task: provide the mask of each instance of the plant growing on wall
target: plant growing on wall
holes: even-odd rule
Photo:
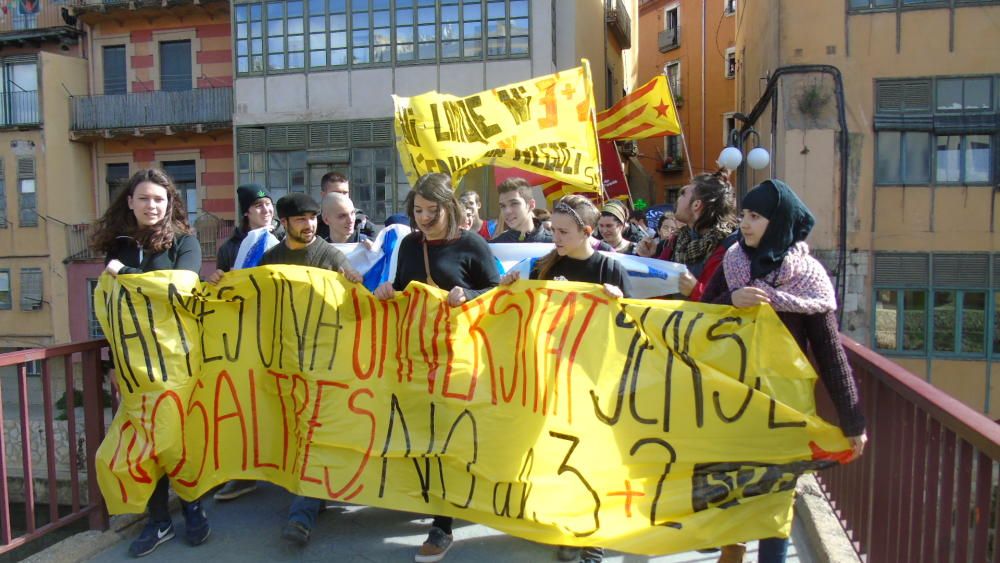
[[[804,87],[796,102],[799,112],[803,115],[812,119],[816,119],[821,116],[825,108],[829,103],[832,97],[826,90],[818,80]]]

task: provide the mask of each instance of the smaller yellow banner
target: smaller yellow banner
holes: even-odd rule
[[[600,192],[602,186],[594,114],[595,109],[589,63],[583,59],[581,67],[496,88],[461,98],[435,92],[409,97],[393,96],[395,111],[395,127],[401,162],[412,186],[422,174],[437,172],[451,174],[455,186],[468,171],[479,166],[496,165],[522,169],[573,185],[580,191]]]

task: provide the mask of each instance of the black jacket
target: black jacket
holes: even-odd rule
[[[144,252],[138,244],[136,240],[128,236],[121,236],[117,238],[117,245],[105,258],[105,265],[115,258],[125,265],[118,273],[123,274],[131,274],[142,273],[160,270],[185,270],[200,272],[202,261],[202,253],[200,244],[195,236],[186,234],[175,235],[174,244],[169,248],[158,253],[152,253]]]

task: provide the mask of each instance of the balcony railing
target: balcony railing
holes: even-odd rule
[[[12,34],[28,36],[31,31],[54,28],[68,28],[73,29],[75,25],[67,22],[63,15],[65,4],[47,1],[24,1],[10,2],[3,18],[0,18],[0,35]]]
[[[885,358],[851,340],[843,338],[850,363],[858,379],[868,425],[869,450],[856,462],[819,473],[819,478],[843,524],[869,561],[937,562],[942,561],[1000,561],[998,526],[998,472],[1000,468],[1000,425]]]
[[[631,46],[631,20],[623,0],[606,0],[605,7],[605,19],[606,23],[611,29],[618,41],[619,45],[622,49],[629,49]]]
[[[34,126],[41,123],[39,108],[39,91],[15,91],[13,92],[0,92],[0,127]]]
[[[75,15],[85,15],[89,13],[96,13],[109,12],[115,10],[126,10],[157,9],[182,6],[196,6],[211,2],[219,3],[225,0],[69,0],[70,12]]]
[[[108,132],[114,130],[141,130],[146,128],[184,127],[229,128],[232,122],[233,108],[232,88],[205,88],[182,91],[163,91],[72,97],[72,131],[76,133],[88,132]]]
[[[0,418],[14,422],[0,429],[0,527],[0,554],[6,554],[33,540],[87,517],[90,529],[107,529],[108,517],[98,485],[94,468],[96,452],[105,434],[105,409],[116,404],[114,392],[106,382],[102,356],[109,346],[104,339],[86,342],[0,354],[0,382],[5,399],[0,406]],[[40,363],[40,377],[28,377],[28,366]],[[3,413],[2,408],[14,404],[18,409],[13,413]],[[23,518],[14,517],[11,510],[24,510]],[[13,554],[14,560],[23,559],[22,554]],[[105,403],[105,397],[111,397],[110,405]],[[77,397],[82,389],[82,401]]]
[[[194,223],[192,227],[202,248],[202,256],[204,260],[214,260],[219,246],[231,236],[234,229],[234,221],[222,219],[209,213],[202,213]],[[99,260],[103,257],[90,248],[90,239],[93,233],[94,224],[86,223],[66,225],[66,231],[68,255],[64,262]]]
[[[657,33],[658,35],[658,48],[659,52],[664,53],[679,47],[680,35],[680,31],[679,27],[669,27]]]

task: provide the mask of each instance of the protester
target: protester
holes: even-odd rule
[[[549,210],[542,208],[536,207],[532,210],[533,216],[533,220],[547,230],[551,232],[552,231],[551,214]]]
[[[459,200],[461,205],[467,210],[472,212],[472,224],[469,230],[478,234],[488,241],[493,235],[489,223],[481,218],[482,203],[478,192],[471,190],[463,192]]]
[[[609,245],[615,252],[625,254],[635,254],[635,243],[623,237],[624,230],[628,224],[628,211],[624,203],[618,200],[610,200],[602,207],[599,220],[597,225],[603,241]]]
[[[836,313],[837,304],[834,289],[823,266],[811,256],[805,240],[815,223],[813,215],[786,184],[777,180],[767,180],[752,190],[743,198],[740,228],[742,238],[726,251],[722,266],[714,275],[702,297],[703,302],[732,305],[740,308],[769,304],[777,313],[804,353],[810,353],[837,412],[840,426],[852,447],[851,461],[862,455],[867,439],[858,390],[839,337]],[[760,541],[758,563],[783,563],[786,558],[788,539],[768,538]],[[737,545],[723,547],[721,563],[740,563],[745,548]]]
[[[536,204],[532,192],[531,185],[523,178],[514,177],[506,180],[498,186],[498,192],[499,204],[503,221],[503,232],[495,236],[491,242],[496,243],[529,242],[552,242],[552,233],[540,225],[535,224],[532,212]]]
[[[105,270],[109,275],[134,274],[163,270],[186,270],[198,273],[201,267],[201,247],[196,237],[192,235],[183,201],[169,176],[159,169],[144,169],[135,173],[98,222],[91,242],[94,249],[105,254]],[[174,537],[174,529],[168,506],[168,478],[164,475],[157,483],[147,505],[149,519],[137,538],[130,544],[129,553],[135,557],[141,557],[154,551],[158,546]],[[182,500],[181,504],[185,525],[185,539],[195,547],[207,540],[211,530],[206,514],[200,501],[188,502]]]
[[[406,209],[412,226],[418,229],[405,237],[400,244],[395,279],[377,287],[374,294],[380,300],[391,300],[412,281],[418,281],[444,289],[450,289],[446,300],[449,306],[456,307],[496,286],[500,280],[494,259],[485,240],[473,231],[463,231],[458,228],[465,212],[452,190],[450,176],[432,172],[421,177],[406,198]],[[431,563],[442,560],[453,543],[452,517],[435,516],[428,537],[414,558],[415,563]]]
[[[679,227],[673,211],[665,211],[656,222],[655,238],[656,246],[655,256],[659,256]]]
[[[530,273],[530,279],[574,281],[601,284],[608,296],[614,298],[631,297],[631,288],[627,270],[616,260],[595,251],[589,241],[590,236],[598,222],[600,212],[587,198],[577,195],[570,195],[561,199],[552,210],[553,233],[555,249],[540,259]],[[600,547],[588,547],[581,549],[562,545],[558,551],[558,559],[565,561],[576,559],[579,552],[579,563],[600,563],[603,559],[604,550]],[[508,285],[520,278],[519,270],[512,270],[501,279],[500,285]]]
[[[351,267],[345,255],[332,245],[317,236],[317,217],[321,208],[309,195],[301,193],[290,193],[277,201],[277,215],[286,232],[285,239],[264,254],[260,266],[285,264],[307,266],[337,271],[353,282],[362,283],[362,276]],[[297,496],[290,507],[288,519],[282,531],[282,538],[302,546],[307,544],[319,514],[326,504],[325,499]]]
[[[653,239],[644,239],[637,247],[637,253],[642,256],[652,257],[684,264],[688,270],[679,280],[680,294],[691,300],[698,300],[708,282],[721,263],[725,251],[736,242],[735,209],[733,191],[724,169],[712,174],[701,174],[694,177],[690,183],[682,188],[676,205],[675,218],[683,225],[663,248],[659,254],[654,254],[657,246]]]
[[[321,192],[320,196],[321,200],[327,195],[331,193],[338,193],[350,197],[350,188],[348,179],[342,174],[338,172],[328,172],[321,178],[320,185]],[[375,237],[375,228],[367,218],[366,214],[360,210],[356,210],[355,221],[355,231],[359,232],[372,239]],[[329,240],[329,226],[321,219],[318,223],[316,236],[324,240]]]
[[[216,271],[211,274],[206,281],[217,283],[223,273],[231,270],[234,266],[241,244],[246,238],[249,231],[260,228],[274,229],[274,207],[269,193],[261,186],[257,184],[246,184],[237,187],[237,197],[240,213],[240,224],[233,232],[230,238],[220,246],[217,252],[217,258]],[[216,493],[214,499],[219,500],[229,500],[251,491],[248,490],[231,497],[226,493]]]
[[[463,219],[459,227],[461,230],[468,231],[472,230],[474,223],[475,216],[473,210],[465,207]]]
[[[634,209],[630,212],[629,221],[629,226],[634,230],[638,232],[641,236],[640,240],[647,237],[655,237],[656,235],[655,231],[648,226],[646,215],[645,211],[638,209]]]
[[[338,192],[330,192],[324,196],[322,203],[322,220],[328,227],[327,237],[323,239],[330,243],[339,244],[371,242],[371,238],[364,234],[357,228],[356,219],[357,212],[350,197]]]

